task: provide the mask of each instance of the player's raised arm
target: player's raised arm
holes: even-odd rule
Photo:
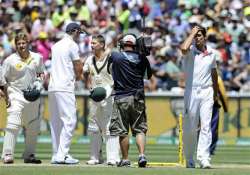
[[[181,51],[183,55],[186,55],[189,50],[193,40],[195,36],[198,32],[200,30],[199,26],[194,26],[196,27],[193,27],[191,32],[190,34],[183,43],[182,42],[180,49],[181,47]]]

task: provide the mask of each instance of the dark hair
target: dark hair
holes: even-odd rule
[[[100,34],[92,36],[92,41],[94,39],[98,41],[98,42],[103,44],[104,45],[103,48],[105,48],[105,38],[101,35]]]
[[[197,24],[195,25],[199,27],[201,32],[204,37],[206,37],[206,28],[205,28],[200,25]]]
[[[15,39],[15,44],[20,40],[24,40],[28,41],[28,37],[26,33],[22,32],[20,32],[16,34]]]

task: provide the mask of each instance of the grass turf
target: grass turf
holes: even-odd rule
[[[43,159],[43,164],[37,165],[24,164],[21,158],[24,147],[24,144],[17,144],[15,156],[15,164],[11,165],[5,165],[0,162],[0,175],[77,175],[81,174],[96,175],[134,175],[132,174],[141,175],[160,175],[164,174],[177,175],[218,175],[248,175],[250,171],[250,150],[249,146],[219,146],[215,154],[212,158],[213,169],[205,170],[197,168],[198,169],[188,169],[180,167],[153,167],[142,169],[135,166],[131,168],[125,168],[109,167],[105,165],[91,166],[86,165],[85,163],[89,156],[89,144],[73,144],[71,147],[71,154],[76,158],[80,159],[80,164],[71,166],[67,165],[50,165],[51,151],[51,145],[39,143],[37,147],[37,157]],[[177,145],[147,145],[146,152],[147,157],[150,162],[177,162],[178,160]],[[137,151],[135,145],[131,145],[129,154],[132,161],[136,163],[137,159]],[[0,149],[2,149],[2,145],[0,145]]]

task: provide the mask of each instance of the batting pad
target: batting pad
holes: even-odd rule
[[[101,150],[100,152],[102,145],[102,137],[100,133],[99,132],[97,133],[90,133],[90,139],[91,137],[90,146],[90,159],[93,160],[99,160],[101,156],[100,154]]]
[[[119,150],[120,152],[119,137],[117,136],[107,136],[106,146],[107,162],[112,162],[110,161],[118,162],[120,161]]]
[[[14,151],[17,137],[18,133],[19,130],[17,129],[8,129],[8,127],[5,131],[4,141],[3,148],[2,158],[7,154],[12,154],[14,158]]]

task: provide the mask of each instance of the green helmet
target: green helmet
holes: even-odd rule
[[[23,94],[25,99],[28,101],[32,102],[37,100],[40,96],[40,91],[35,88],[30,89],[24,90],[23,89]]]
[[[96,102],[99,102],[106,98],[106,89],[102,87],[98,87],[94,88],[94,89],[90,91],[90,95],[89,97]]]

